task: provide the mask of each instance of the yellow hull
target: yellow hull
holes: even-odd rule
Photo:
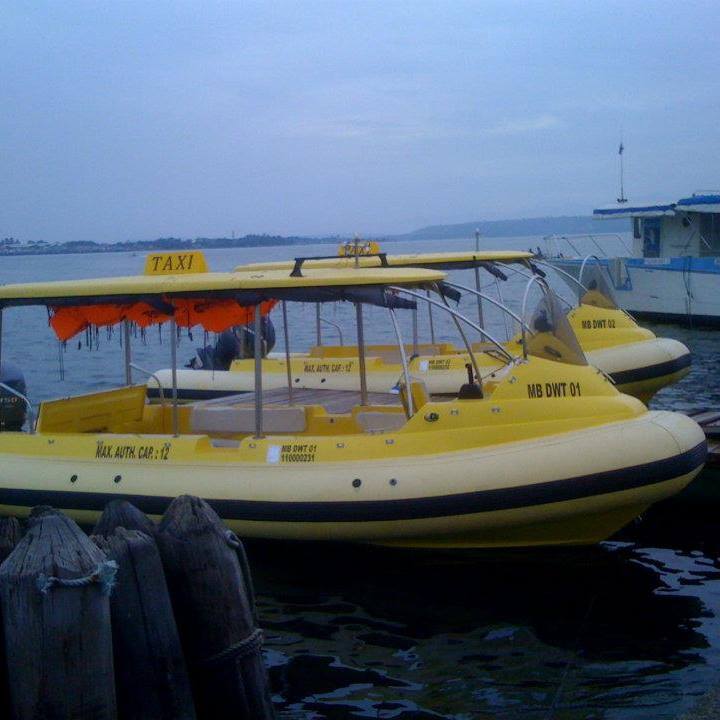
[[[151,516],[161,515],[175,496],[187,493],[203,496],[242,536],[290,540],[328,540],[429,547],[496,547],[545,544],[584,544],[604,539],[649,505],[682,489],[702,467],[706,453],[705,434],[693,420],[675,413],[649,412],[639,400],[619,393],[602,373],[585,364],[577,347],[554,335],[546,313],[524,348],[528,354],[497,368],[495,356],[482,351],[483,397],[455,397],[466,357],[452,348],[434,348],[412,362],[412,375],[427,376],[431,392],[443,391],[434,384],[452,378],[449,401],[432,400],[422,382],[410,381],[402,396],[403,406],[370,405],[330,406],[327,393],[314,404],[246,405],[244,399],[181,405],[148,404],[144,385],[43,402],[35,433],[0,432],[0,508],[21,515],[37,504],[49,504],[89,521],[112,499],[128,499]],[[163,254],[149,258],[150,276],[2,286],[3,306],[34,304],[54,308],[54,329],[68,332],[99,317],[97,305],[111,304],[113,323],[139,311],[145,320],[153,297],[176,324],[224,328],[252,307],[259,323],[262,299],[345,297],[352,286],[368,286],[358,295],[387,305],[386,285],[422,286],[442,280],[442,273],[412,269],[330,269],[236,273],[192,272],[188,257]],[[346,348],[323,348],[298,361],[311,387],[328,387],[331,380],[357,388],[357,352]],[[595,307],[584,310],[579,322],[588,331],[612,329],[612,339],[588,336],[588,350],[652,340],[622,313]],[[368,361],[369,377],[382,380],[383,391],[400,377],[399,364],[377,346],[378,356]],[[268,358],[262,365],[268,381],[286,377],[282,362]]]
[[[575,546],[596,544],[608,538],[639,516],[652,504],[676,494],[689,484],[697,473],[693,472],[658,486],[658,491],[653,498],[633,499],[630,493],[615,493],[609,501],[616,506],[605,510],[599,502],[583,503],[576,501],[546,505],[533,514],[522,510],[488,515],[470,514],[419,521],[397,521],[391,533],[383,531],[387,523],[361,523],[354,533],[345,532],[337,523],[317,523],[303,529],[292,523],[274,523],[239,520],[224,516],[224,522],[240,536],[247,538],[311,541],[348,542],[403,547],[450,549],[531,547],[557,545]],[[63,510],[81,524],[94,525],[101,514],[100,510],[80,510],[70,507]],[[0,505],[0,516],[28,517],[32,506]],[[159,523],[161,515],[148,511],[150,517]],[[211,498],[204,498],[217,507]],[[142,507],[144,503],[133,500]],[[124,495],[114,496],[125,499]]]
[[[4,513],[25,514],[32,505],[47,503],[66,510],[80,520],[92,521],[110,499],[127,498],[151,515],[159,515],[177,494],[192,493],[205,497],[241,536],[278,539],[347,541],[421,547],[495,547],[592,543],[605,539],[653,503],[681,491],[700,470],[706,453],[703,433],[694,422],[679,414],[652,411],[633,419],[516,442],[507,442],[463,451],[441,452],[427,446],[423,455],[407,454],[397,434],[389,446],[387,434],[346,438],[334,461],[320,460],[323,437],[302,437],[304,450],[282,459],[273,448],[297,445],[297,438],[277,437],[218,444],[203,436],[154,436],[91,434],[61,436],[0,434],[0,504]],[[310,458],[307,448],[315,446],[318,459]],[[433,442],[442,446],[442,433]],[[340,459],[347,448],[348,460]]]
[[[634,396],[646,403],[661,389],[676,382],[689,373],[691,364],[691,353],[684,344],[674,339],[657,337],[649,330],[638,325],[633,318],[621,310],[581,304],[568,314],[568,319],[589,362],[610,376],[620,391]]]

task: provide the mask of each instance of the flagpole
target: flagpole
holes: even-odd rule
[[[621,138],[621,140],[619,147],[620,167],[620,197],[617,199],[619,203],[623,203],[627,202],[627,198],[624,195],[624,173],[623,156],[624,146]]]

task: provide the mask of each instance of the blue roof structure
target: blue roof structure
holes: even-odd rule
[[[619,218],[672,216],[679,212],[720,213],[720,193],[697,193],[689,197],[680,199],[676,202],[636,203],[619,203],[592,210],[595,218]]]
[[[676,209],[689,212],[714,213],[720,212],[720,194],[694,194],[693,196],[681,199],[676,203]]]
[[[675,203],[670,202],[641,204],[627,202],[604,207],[593,210],[593,216],[600,218],[619,218],[642,217],[659,217],[669,215],[674,215]]]

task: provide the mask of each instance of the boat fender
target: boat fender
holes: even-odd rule
[[[4,387],[0,387],[0,431],[21,431],[26,419],[27,404],[22,399]],[[1,363],[0,368],[0,383],[24,395],[26,394],[26,385],[24,375],[18,367],[9,363]]]
[[[468,383],[462,385],[458,394],[458,399],[482,399],[483,397],[482,389],[475,381],[472,364],[468,363],[465,365],[468,375]]]

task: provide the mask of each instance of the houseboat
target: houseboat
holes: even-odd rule
[[[629,219],[632,242],[620,253],[606,253],[602,241],[593,236],[592,254],[598,254],[590,259],[601,263],[607,270],[619,306],[637,317],[651,320],[720,326],[720,192],[699,192],[679,200],[641,204],[624,200],[614,205],[595,209],[593,213],[597,219],[625,218]],[[551,263],[577,277],[588,264],[588,258],[579,250],[581,243],[571,238],[553,238],[548,246]]]

